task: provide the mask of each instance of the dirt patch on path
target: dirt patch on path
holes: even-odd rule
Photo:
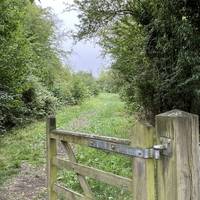
[[[45,167],[42,167],[36,168],[24,162],[21,166],[20,173],[15,177],[14,177],[3,185],[4,186],[0,188],[0,200],[46,200],[47,198],[46,187],[46,172]]]
[[[46,175],[46,171],[45,166],[40,167],[36,168],[31,165],[26,163],[22,163],[21,165],[19,174],[11,179],[10,179],[1,187],[0,188],[0,200],[47,200]],[[88,118],[93,116],[97,113],[93,112],[89,112],[81,114],[78,118],[77,118],[71,121],[71,122],[66,128],[69,130],[76,130],[88,126]],[[58,149],[58,155],[62,156],[66,156],[66,153],[64,149],[60,143],[58,143],[59,148]],[[74,152],[75,151],[75,147],[73,147]]]

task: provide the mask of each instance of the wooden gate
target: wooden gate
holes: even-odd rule
[[[55,117],[49,117],[47,121],[47,160],[48,182],[48,200],[58,200],[58,193],[62,193],[67,199],[72,200],[81,199],[88,200],[95,199],[91,189],[87,182],[86,177],[92,178],[117,187],[125,189],[131,192],[134,200],[200,200],[199,163],[199,146],[198,117],[194,115],[177,110],[175,110],[156,116],[156,129],[147,124],[141,123],[136,123],[134,132],[130,140],[100,136],[57,129]],[[72,143],[86,146],[109,152],[114,152],[132,158],[132,168],[133,174],[132,178],[128,178],[120,176],[94,168],[83,165],[78,163],[71,146]],[[57,175],[58,169],[66,169],[76,173],[81,186],[83,190],[83,194],[78,193],[60,185],[57,182]],[[61,141],[68,155],[68,159],[62,159],[57,156],[57,141]]]

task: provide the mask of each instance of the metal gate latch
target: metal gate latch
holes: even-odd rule
[[[118,144],[111,142],[95,139],[91,139],[89,143],[89,146],[94,148],[101,149],[107,151],[113,152],[130,156],[135,157],[137,157],[147,159],[160,159],[161,155],[168,156],[172,155],[171,154],[171,140],[167,138],[160,138],[161,144],[158,145],[154,145],[153,148],[142,148],[127,146],[129,145]]]
[[[154,152],[154,159],[160,159],[161,155],[165,156],[169,156],[167,157],[171,156],[172,152],[172,148],[171,139],[163,137],[160,138],[161,144],[157,145],[155,145],[153,146]]]

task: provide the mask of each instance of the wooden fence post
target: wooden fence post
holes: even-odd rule
[[[133,200],[155,200],[155,186],[154,161],[153,159],[133,158]],[[134,134],[132,140],[132,144],[130,144],[134,147],[143,148],[152,148],[154,144],[155,130],[151,125],[147,124],[143,124],[139,122],[138,121],[135,125]]]
[[[173,110],[156,116],[156,126],[157,142],[160,143],[160,137],[171,138],[172,153],[171,157],[162,156],[160,160],[157,161],[157,200],[200,200],[199,175],[199,125],[198,116],[178,110]]]
[[[47,178],[48,200],[57,200],[57,193],[55,192],[53,187],[57,180],[57,167],[53,165],[53,157],[57,155],[57,150],[56,139],[50,138],[50,134],[52,130],[56,129],[56,121],[55,117],[51,116],[49,117],[48,117],[46,126],[47,140]]]

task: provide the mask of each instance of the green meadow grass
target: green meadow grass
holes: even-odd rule
[[[105,93],[90,99],[78,106],[68,106],[59,110],[56,116],[57,122],[57,127],[90,133],[115,137],[125,138],[129,138],[131,133],[132,127],[134,123],[134,118],[126,113],[124,103],[120,101],[118,95]],[[17,174],[23,161],[36,166],[44,165],[46,161],[45,158],[45,121],[41,122],[36,122],[23,128],[11,131],[4,136],[0,136],[0,184],[4,183],[4,181],[8,179],[13,175]],[[131,175],[131,160],[120,155],[110,154],[94,149],[83,147],[76,145],[76,154],[78,162],[123,176],[130,177]],[[130,195],[125,190],[121,190],[96,181],[88,178],[91,187],[95,194],[95,199],[101,200],[102,199],[122,199],[124,200],[129,199]],[[67,171],[61,171],[58,178],[63,183],[74,190],[82,192],[75,174]]]

